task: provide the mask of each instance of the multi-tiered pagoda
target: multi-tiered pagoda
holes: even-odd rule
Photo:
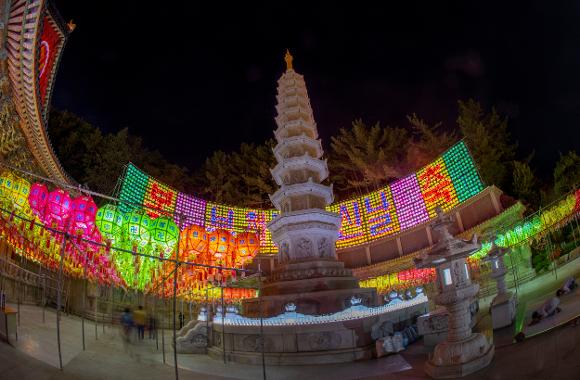
[[[326,160],[322,159],[323,153],[303,76],[295,72],[292,65],[292,57],[288,51],[285,57],[287,69],[278,82],[277,111],[275,136],[278,143],[273,150],[278,163],[272,170],[273,177],[280,188],[271,197],[272,203],[281,212],[268,226],[272,234],[272,238],[278,249],[278,266],[266,280],[262,290],[264,312],[269,315],[276,315],[282,312],[286,303],[295,304],[299,312],[307,314],[319,314],[339,311],[350,305],[350,299],[355,296],[368,304],[375,304],[375,292],[369,289],[359,289],[357,280],[352,276],[352,272],[344,267],[344,263],[337,260],[335,247],[341,220],[340,215],[324,210],[333,200],[332,186],[322,184],[329,174]],[[255,314],[254,308],[249,303],[246,310],[251,314]]]

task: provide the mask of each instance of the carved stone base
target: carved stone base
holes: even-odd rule
[[[180,336],[176,337],[177,353],[200,354],[206,354],[211,337],[212,323],[208,323],[199,321],[194,321],[187,330],[185,327],[180,332]]]
[[[497,295],[493,300],[491,304],[491,308],[492,322],[493,329],[497,329],[505,327],[511,325],[515,317],[516,307],[517,300],[515,296],[512,292],[508,292],[503,294]]]
[[[425,363],[425,371],[430,377],[438,379],[443,378],[453,378],[462,377],[477,371],[489,365],[494,355],[494,345],[490,344],[485,336],[478,333],[474,333],[468,339],[457,342],[445,342],[438,344],[435,348],[432,358]]]
[[[270,317],[278,315],[285,311],[285,305],[293,302],[296,306],[296,311],[302,314],[313,315],[318,315],[335,313],[351,306],[350,302],[351,296],[361,297],[363,305],[370,306],[375,306],[377,302],[376,290],[369,288],[356,288],[352,289],[347,289],[302,293],[266,296],[261,297],[262,317]],[[243,301],[243,315],[249,317],[259,317],[259,300],[255,298],[253,299],[247,299]]]

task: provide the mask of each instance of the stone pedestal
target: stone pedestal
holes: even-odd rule
[[[267,317],[278,315],[284,311],[284,306],[290,302],[295,304],[302,314],[317,315],[333,313],[343,310],[350,305],[350,301],[353,296],[361,299],[363,305],[374,306],[378,302],[375,290],[370,288],[359,288],[357,279],[353,277],[351,270],[344,268],[344,263],[331,259],[313,259],[283,264],[274,270],[270,276],[266,278],[262,287],[261,301],[262,307],[262,316]],[[243,314],[250,317],[256,317],[260,316],[258,299],[251,299],[243,301]]]
[[[511,292],[507,292],[502,294],[498,294],[493,300],[490,307],[491,309],[492,321],[493,329],[497,329],[505,327],[510,326],[515,318],[516,308],[516,299],[515,295]]]

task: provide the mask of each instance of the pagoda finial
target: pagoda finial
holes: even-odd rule
[[[288,49],[287,48],[286,53],[284,58],[287,66],[287,70],[293,69],[292,60],[293,62],[293,57],[290,53]]]

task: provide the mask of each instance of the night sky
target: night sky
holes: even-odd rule
[[[558,155],[580,146],[580,2],[396,2],[348,2],[348,7],[332,2],[268,2],[251,6],[251,2],[176,2],[106,1],[88,2],[56,0],[55,4],[65,20],[74,19],[78,26],[70,37],[58,70],[52,106],[70,110],[109,133],[127,126],[133,134],[141,135],[150,148],[160,150],[169,160],[191,168],[196,167],[214,150],[235,150],[241,142],[261,142],[273,136],[276,82],[284,70],[283,54],[287,47],[293,52],[295,70],[304,75],[323,143],[328,146],[330,136],[357,118],[386,125],[407,127],[406,115],[414,112],[431,122],[441,121],[450,129],[455,127],[458,99],[473,98],[510,116],[511,135],[518,141],[522,158],[535,149],[536,155],[532,163],[543,177],[549,178]]]

